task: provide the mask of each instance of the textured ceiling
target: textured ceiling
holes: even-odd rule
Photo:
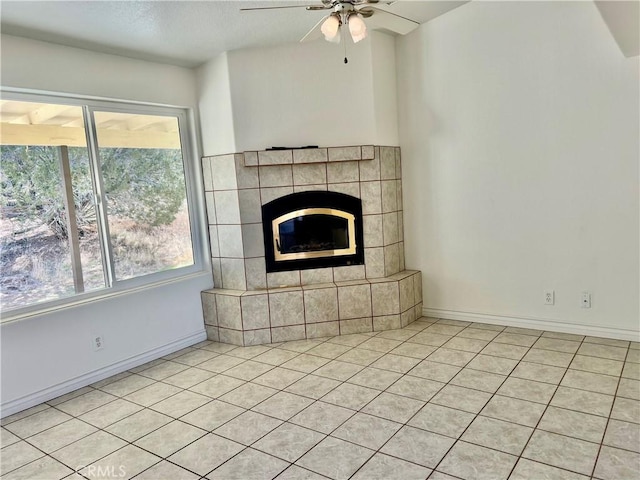
[[[283,9],[258,12],[239,12],[242,7],[320,4],[320,0],[300,1],[151,1],[22,1],[2,0],[0,14],[2,33],[26,37],[69,46],[189,67],[197,66],[225,51],[249,47],[268,46],[297,41],[323,17],[324,12],[307,11],[303,8]],[[423,23],[467,2],[465,1],[428,1],[400,0],[385,9]]]

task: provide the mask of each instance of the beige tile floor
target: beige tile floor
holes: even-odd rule
[[[118,478],[159,479],[383,479],[584,479],[623,480],[640,478],[640,351],[638,343],[481,324],[423,318],[401,330],[250,347],[238,347],[206,341],[2,420],[2,479]]]

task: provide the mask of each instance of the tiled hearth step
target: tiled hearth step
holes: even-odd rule
[[[243,290],[213,289],[201,292],[207,332],[210,340],[246,346],[268,343],[402,328],[419,318],[422,310],[422,280],[420,271],[406,270],[387,277],[247,291]]]

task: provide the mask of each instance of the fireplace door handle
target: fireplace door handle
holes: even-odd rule
[[[282,253],[281,250],[281,249],[278,239],[276,238],[275,240],[275,244],[278,252]]]

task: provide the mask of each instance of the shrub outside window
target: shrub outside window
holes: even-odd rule
[[[183,109],[104,102],[76,101],[72,99],[16,95],[9,99],[3,94],[0,106],[0,305],[3,317],[18,315],[77,300],[175,277],[201,270],[199,248],[190,205],[189,137],[186,133],[186,113]]]

